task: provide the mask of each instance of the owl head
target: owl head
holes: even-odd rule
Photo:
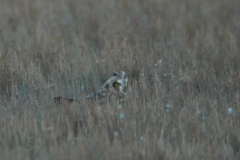
[[[103,84],[100,90],[101,93],[107,92],[111,91],[112,92],[124,94],[126,94],[128,86],[129,79],[126,76],[125,72],[123,71],[122,70],[121,74],[117,73],[113,73],[111,77]]]

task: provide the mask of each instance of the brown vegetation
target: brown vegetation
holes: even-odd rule
[[[108,0],[2,0],[0,6],[0,159],[112,159],[176,159],[180,160],[193,159],[240,159],[240,102],[239,98],[240,84],[240,5],[239,0],[123,0],[116,1]],[[63,108],[54,104],[53,97],[60,95],[66,96],[76,99],[81,95],[94,92],[105,82],[112,72],[119,72],[123,69],[131,80],[128,95],[121,109],[117,103],[106,104],[100,108],[83,100],[81,104],[64,105],[74,111],[74,119],[80,119],[82,127],[76,135]]]

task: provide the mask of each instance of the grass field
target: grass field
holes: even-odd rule
[[[140,160],[205,160],[212,159],[225,160],[240,159],[240,47],[240,5],[239,0],[122,0],[116,1],[112,0],[0,0],[0,159],[16,160],[46,160],[51,159],[64,160],[68,159],[111,160],[125,159]],[[128,94],[121,109],[116,103],[104,105],[105,112],[101,113],[97,107],[85,101],[71,106],[76,113],[83,126],[79,129],[76,137],[63,107],[54,104],[53,98],[60,95],[75,98],[94,92],[111,76],[112,72],[117,72],[126,71],[127,76],[131,79]]]

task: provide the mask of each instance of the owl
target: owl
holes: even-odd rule
[[[81,129],[82,125],[82,121],[80,120],[79,119],[77,114],[73,111],[71,105],[69,105],[73,102],[81,103],[81,101],[86,97],[86,101],[95,102],[101,106],[105,106],[103,104],[107,102],[113,102],[111,101],[117,102],[121,105],[123,102],[124,97],[127,93],[128,87],[129,78],[127,78],[124,71],[122,71],[121,74],[117,73],[113,73],[111,77],[107,80],[97,92],[90,94],[85,97],[82,97],[79,99],[75,100],[60,96],[54,98],[54,102],[59,105],[62,105],[68,118],[68,120],[71,124],[74,132],[74,135],[76,138],[78,131],[79,126]]]
[[[113,98],[121,99],[127,92],[129,79],[126,76],[124,70],[123,72],[122,70],[121,75],[118,73],[113,73],[111,77],[107,80],[97,92],[90,94],[86,96],[86,99],[89,100],[97,101],[103,103],[106,99],[110,100]],[[62,97],[63,96],[59,96],[54,98],[54,102],[57,104],[61,104],[62,102],[63,101],[69,103],[76,102],[80,103],[82,98],[76,100]]]

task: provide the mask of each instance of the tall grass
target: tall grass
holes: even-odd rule
[[[240,70],[240,4],[238,0],[180,0],[127,0],[116,1],[110,0],[32,0],[1,0],[0,5],[0,154],[0,159],[132,159],[205,159],[239,159],[240,141],[240,112],[239,108]],[[119,108],[118,104],[113,102],[100,107],[85,101],[71,106],[83,124],[76,137],[69,120],[61,106],[56,106],[53,102],[54,97],[60,95],[75,98],[96,91],[108,78],[112,72],[119,72],[125,70],[127,76],[131,79],[128,94],[125,98],[123,108]]]

